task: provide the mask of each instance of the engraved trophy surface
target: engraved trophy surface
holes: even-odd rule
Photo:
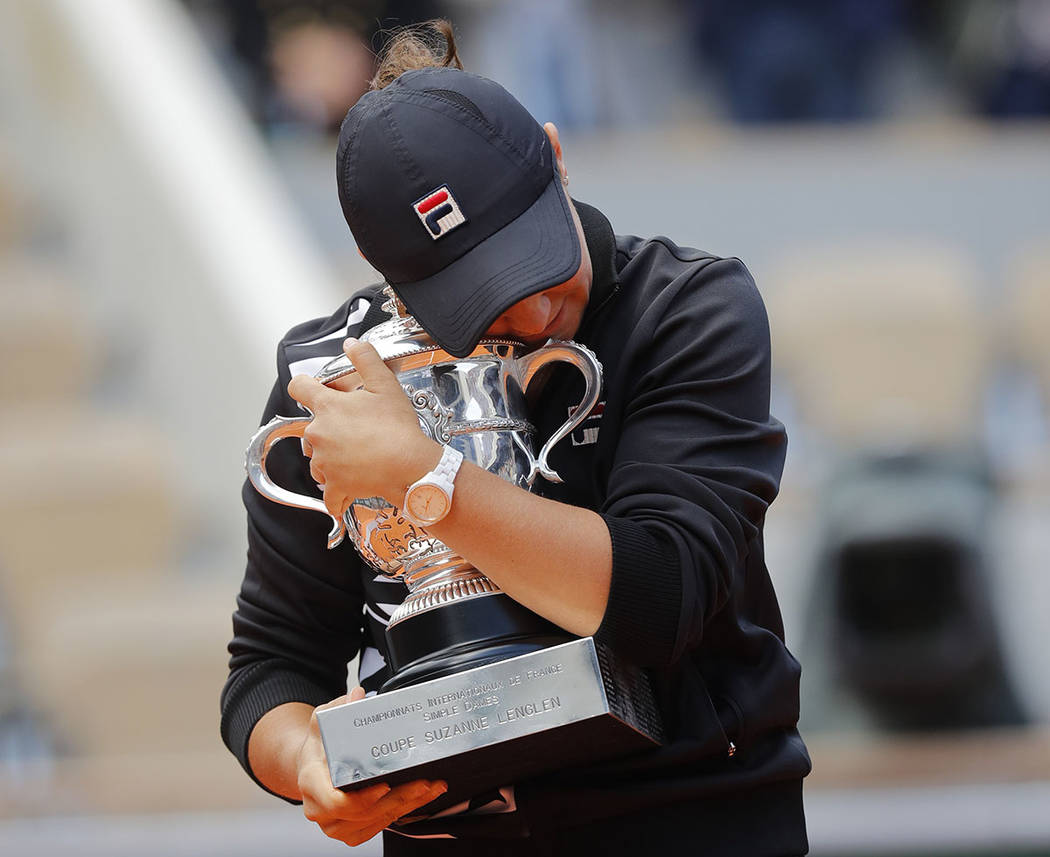
[[[487,577],[382,497],[356,498],[341,520],[333,518],[328,547],[339,545],[347,534],[365,561],[382,574],[404,581],[409,594],[393,614],[386,631],[391,675],[379,696],[321,712],[321,729],[335,786],[363,784],[380,777],[392,783],[422,776],[437,776],[450,781],[445,803],[477,789],[508,782],[537,768],[533,752],[561,747],[562,763],[578,754],[579,723],[588,721],[587,734],[605,748],[599,756],[653,745],[659,734],[647,683],[610,662],[589,637],[581,641],[509,598]],[[388,288],[387,310],[393,317],[363,334],[398,378],[415,409],[424,434],[461,452],[467,460],[529,491],[539,475],[551,482],[562,481],[546,462],[551,449],[587,417],[601,394],[601,367],[592,352],[573,342],[554,342],[533,351],[509,339],[485,338],[464,359],[443,351],[404,310]],[[558,362],[570,363],[584,375],[585,393],[572,415],[534,454],[535,429],[527,420],[525,393],[542,368]],[[254,435],[246,454],[246,469],[255,489],[273,501],[329,515],[322,501],[280,488],[266,473],[266,457],[273,444],[287,437],[301,437],[311,417],[276,417]],[[331,387],[348,390],[358,386],[356,370],[344,354],[326,364],[315,377]],[[512,696],[530,693],[522,676],[542,677],[543,695],[522,701],[517,710],[500,708]],[[459,715],[471,723],[446,736],[438,722]],[[625,683],[642,689],[625,697],[617,689]],[[588,703],[566,704],[590,688]]]

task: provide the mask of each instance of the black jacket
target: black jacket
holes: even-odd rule
[[[719,854],[802,853],[806,847],[800,783],[811,765],[797,730],[799,667],[784,645],[781,616],[764,561],[762,531],[766,509],[777,493],[786,447],[784,428],[769,414],[770,349],[765,307],[744,264],[677,246],[666,238],[615,237],[604,215],[578,202],[594,270],[594,286],[576,340],[594,350],[604,367],[604,389],[600,406],[550,457],[564,484],[542,484],[541,494],[601,513],[610,531],[614,558],[609,603],[597,637],[651,672],[670,742],[651,753],[518,783],[514,816],[442,821],[432,826],[462,835],[521,835],[659,807],[681,807],[679,822]],[[367,571],[350,545],[326,552],[327,517],[270,503],[246,484],[243,496],[249,515],[249,560],[234,622],[230,676],[223,692],[222,737],[246,767],[249,730],[265,711],[287,700],[319,704],[346,692],[346,662],[364,648],[362,675],[367,690],[385,680],[383,624],[405,590]],[[313,371],[340,351],[342,339],[381,319],[373,290],[354,297],[331,317],[297,326],[280,344],[278,379],[263,418],[299,412],[284,390],[293,371]],[[582,381],[573,370],[555,370],[532,417],[542,439],[559,427],[582,395]],[[303,493],[315,493],[299,446],[288,442],[275,446],[267,465],[276,482]],[[750,814],[727,833],[725,820],[745,804]]]

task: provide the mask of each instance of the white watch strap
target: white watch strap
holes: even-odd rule
[[[449,483],[453,483],[463,460],[463,454],[450,446],[444,445],[442,455],[432,474],[438,479]]]

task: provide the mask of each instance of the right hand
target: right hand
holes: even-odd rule
[[[393,787],[381,782],[349,793],[333,787],[321,739],[317,717],[318,711],[365,698],[365,691],[358,686],[350,694],[316,708],[311,718],[309,730],[298,754],[298,785],[303,801],[303,810],[306,818],[318,824],[326,835],[352,846],[366,842],[398,819],[425,805],[447,791],[447,784],[442,781],[416,780]]]
[[[288,394],[312,413],[313,418],[303,431],[304,451],[310,459],[310,475],[323,489],[325,506],[333,517],[340,518],[355,498],[382,497],[396,505],[402,501],[406,488],[436,466],[441,454],[441,445],[424,434],[416,411],[394,373],[370,343],[349,339],[344,344],[344,352],[352,362],[362,386],[350,391],[329,387],[307,374],[295,375],[287,386]]]

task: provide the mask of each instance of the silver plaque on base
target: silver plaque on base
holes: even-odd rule
[[[641,669],[614,662],[606,650],[587,637],[370,697],[317,713],[333,785],[347,790],[381,781],[392,785],[420,778],[446,780],[450,790],[427,808],[431,813],[491,789],[546,772],[653,748],[662,742],[661,727],[648,681]]]

